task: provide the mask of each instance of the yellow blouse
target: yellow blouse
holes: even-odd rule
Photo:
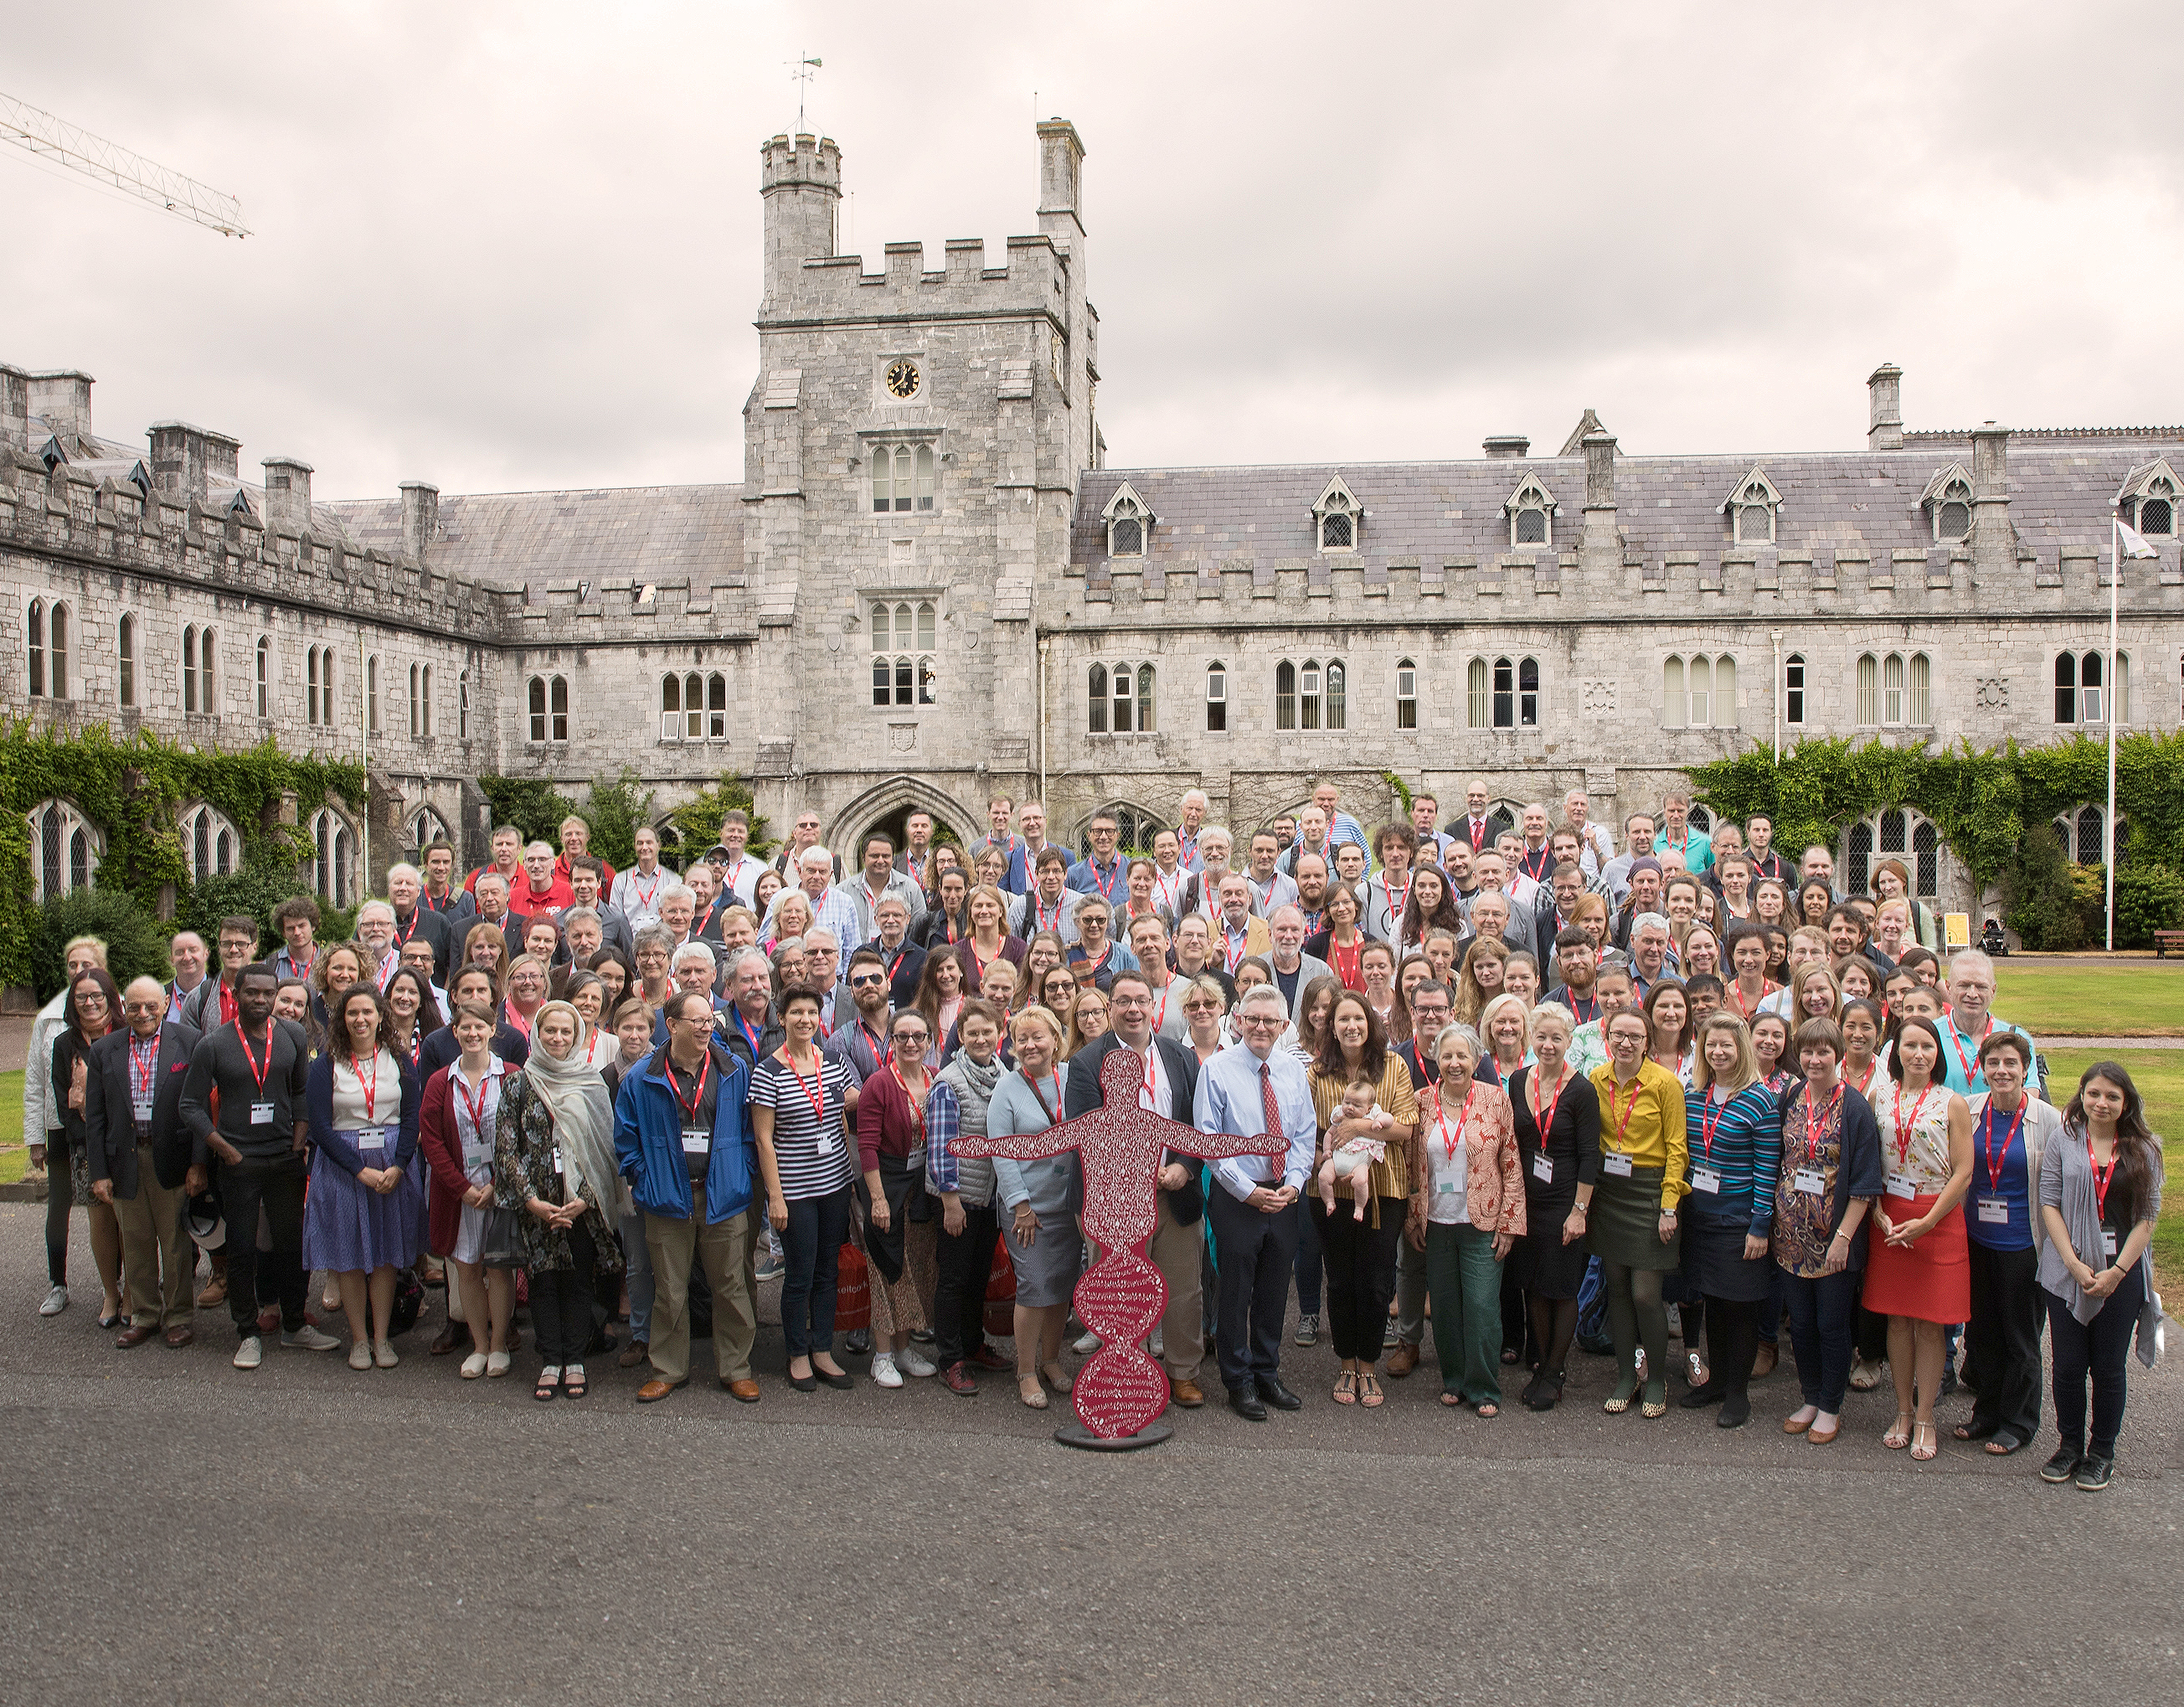
[[[1641,1063],[1634,1085],[1627,1090],[1618,1083],[1613,1062],[1595,1068],[1589,1076],[1599,1098],[1601,1114],[1600,1141],[1603,1154],[1618,1152],[1629,1155],[1635,1169],[1662,1168],[1661,1208],[1674,1212],[1688,1189],[1685,1095],[1680,1079],[1649,1058]]]
[[[1374,1100],[1398,1124],[1416,1127],[1421,1118],[1408,1068],[1396,1051],[1389,1050]],[[1405,1141],[1390,1141],[1384,1160],[1372,1165],[1373,1197],[1409,1199],[1413,1191],[1411,1144]],[[1344,1075],[1327,1075],[1314,1069],[1309,1080],[1320,1124],[1318,1160],[1323,1161],[1327,1147],[1326,1133],[1335,1119],[1347,1082]]]

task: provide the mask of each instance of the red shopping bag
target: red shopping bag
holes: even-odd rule
[[[1014,1313],[1017,1284],[1013,1264],[1004,1241],[997,1238],[985,1293],[984,1324],[987,1333],[1005,1337],[1014,1335]]]
[[[864,1253],[854,1243],[844,1242],[838,1255],[838,1283],[834,1325],[839,1332],[869,1329],[871,1325],[871,1297],[867,1264]]]

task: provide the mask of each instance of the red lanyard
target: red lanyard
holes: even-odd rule
[[[2016,1141],[2025,1116],[2026,1102],[2021,1099],[2014,1118],[2005,1135],[1998,1155],[1993,1141],[1995,1109],[1991,1101],[1983,1113],[1983,1144],[1991,1191],[2000,1191],[2002,1176],[2009,1148]]]
[[[655,872],[650,889],[644,888],[638,881],[639,873],[632,870],[629,874],[632,879],[632,890],[636,897],[638,907],[649,912],[652,910],[654,900],[664,879],[664,873]]]
[[[1619,1152],[1623,1147],[1629,1125],[1635,1110],[1642,1086],[1642,1078],[1635,1076],[1631,1083],[1631,1100],[1629,1107],[1618,1119],[1616,1113],[1617,1096],[1617,1082],[1612,1073],[1607,1086],[1609,1118],[1618,1123],[1613,1148]]]
[[[363,1091],[367,1124],[375,1120],[377,1052],[376,1049],[370,1060],[370,1075],[367,1079],[365,1071],[365,1063],[361,1060],[352,1060],[352,1068]]]
[[[1061,929],[1066,896],[1055,901],[1050,924],[1045,903],[1034,894],[1035,929],[1041,930],[1051,930],[1058,934]]]
[[[1761,994],[1747,1007],[1741,988],[1741,980],[1732,980],[1729,987],[1729,992],[1740,1013],[1749,1024],[1755,1012],[1769,995],[1780,986],[1769,985],[1763,973]]]
[[[1978,1057],[1978,1047],[1976,1044],[1971,1058],[1967,1059],[1960,1042],[1958,1028],[1953,1017],[1947,1023],[1947,1033],[1953,1052],[1956,1055],[1964,1074],[1966,1086],[1970,1086],[1977,1071],[1974,1064]],[[1983,1044],[1986,1037],[1993,1030],[1994,1022],[1991,1012],[1977,1043]]]
[[[867,1029],[860,1020],[858,1026],[859,1035],[866,1040],[872,1054],[876,1070],[888,1061],[888,1052],[884,1038],[879,1032]]]
[[[1554,1086],[1554,1093],[1542,1109],[1538,1098],[1538,1071],[1535,1066],[1528,1088],[1540,1149],[1545,1148],[1567,1080],[1559,1073]]]
[[[265,1068],[261,1069],[251,1048],[250,1040],[237,1019],[235,1024],[238,1037],[242,1043],[261,1099],[264,1096],[265,1082],[270,1071],[273,1056],[272,1044],[273,1029],[270,1020],[266,1035],[267,1053]]]
[[[398,922],[397,931],[398,960],[399,947],[404,946],[415,933],[419,924],[420,910],[414,906],[407,929],[403,929]]]
[[[1162,875],[1156,872],[1155,883],[1163,898],[1166,911],[1172,912],[1176,910],[1177,898],[1175,882],[1187,874],[1179,870],[1173,877]]]
[[[217,996],[222,1023],[235,1023],[240,1030],[239,1007],[236,997],[226,980],[222,979],[217,984]],[[269,1071],[270,1053],[269,1031]]]
[[[1039,1083],[1035,1078],[1026,1080],[1050,1125],[1057,1123],[1056,1110],[1061,1106],[1062,1087],[1062,1074],[1057,1068],[1053,1075],[1054,1084],[1053,1101],[1050,1104],[1040,1089]]]
[[[1391,921],[1399,925],[1407,914],[1407,902],[1414,881],[1405,884],[1399,896],[1393,883],[1384,879],[1383,882]]]
[[[1224,924],[1223,932],[1224,969],[1233,976],[1246,956],[1248,946],[1248,925],[1240,940],[1231,934],[1228,927]]]
[[[703,930],[710,922],[718,905],[718,896],[709,901],[703,917],[694,920],[689,934],[689,940],[694,941],[698,940]]]
[[[2112,1148],[2111,1161],[2105,1170],[2093,1159],[2092,1135],[2089,1130],[2087,1136],[2089,1164],[2092,1175],[2096,1197],[2097,1216],[2105,1224],[2105,1201],[2120,1153],[2120,1139]]]
[[[824,1059],[817,1061],[811,1082],[807,1085],[791,1053],[785,1046],[779,1053],[779,1058],[791,1068],[797,1079],[800,1090],[812,1108],[816,1128],[823,1130],[826,1125]]]
[[[1901,1111],[1902,1086],[1898,1084],[1894,1090],[1892,1102],[1892,1121],[1895,1127],[1899,1169],[1907,1165],[1909,1143],[1926,1099],[1934,1088],[1930,1082],[1920,1092],[1916,1099],[1909,1124],[1905,1125]]]
[[[1153,1027],[1154,1032],[1157,1033],[1164,1027],[1165,1014],[1170,990],[1175,980],[1172,979],[1162,986],[1160,1001]]]
[[[1362,956],[1364,942],[1362,937],[1346,951],[1330,937],[1329,951],[1334,969],[1340,982],[1347,990],[1357,990],[1362,988]]]
[[[687,1122],[694,1122],[710,1070],[710,1046],[702,1059],[692,1094],[687,1101],[682,1097],[678,1081],[674,1081],[671,1063],[671,1083],[676,1085],[675,1093]],[[783,1059],[788,1058],[784,1050]]]
[[[1116,884],[1123,879],[1123,866],[1119,858],[1114,862],[1108,874],[1103,878],[1100,874],[1096,857],[1088,862],[1099,892],[1112,905]]]
[[[924,1094],[930,1080],[922,1080],[920,1092],[911,1092],[898,1063],[891,1059],[888,1064],[888,1070],[903,1092],[905,1099],[910,1107],[921,1143],[924,1140],[926,1126],[924,1107]]]
[[[734,865],[722,874],[722,893],[737,893],[736,887],[742,867],[749,862],[744,857],[738,857]],[[649,905],[650,895],[640,892],[640,902]],[[656,877],[654,888],[657,889],[659,880]]]
[[[1145,1055],[1145,1068],[1142,1095],[1152,1096],[1157,1102],[1157,1088],[1156,1079],[1156,1063],[1157,1057],[1156,1040],[1149,1037]]]
[[[978,954],[975,936],[967,936],[964,940],[966,946],[974,963],[977,985],[982,987],[986,968],[992,962]],[[998,951],[995,958],[1001,957],[1001,952]]]
[[[748,1046],[755,1052],[763,1029],[762,1025],[752,1025],[744,1019],[741,1010],[738,1007],[735,1011],[736,1023]]]
[[[1262,912],[1270,915],[1273,909],[1273,900],[1281,876],[1278,871],[1273,877],[1268,880],[1264,894],[1260,897]]]
[[[153,1075],[159,1049],[159,1039],[157,1034],[147,1043],[142,1043],[132,1038],[130,1051],[136,1100],[148,1103],[152,1100]]]
[[[1819,1146],[1819,1135],[1826,1121],[1816,1113],[1812,1090],[1808,1084],[1805,1097],[1807,1118],[1806,1143],[1808,1165],[1816,1163]],[[1828,1107],[1827,1113],[1830,1117],[1839,1111],[1844,1089],[1841,1084],[1838,1082]]]
[[[1446,1158],[1452,1164],[1458,1146],[1462,1143],[1478,1087],[1475,1080],[1468,1089],[1452,1135],[1449,1131],[1445,1107],[1436,1092],[1436,1125],[1443,1141]]]
[[[288,951],[288,959],[296,975],[308,980],[315,961],[317,946],[314,944],[312,952],[298,962],[292,947]]]
[[[1727,1105],[1727,1098],[1718,1103],[1714,1101],[1714,1087],[1710,1087],[1702,1107],[1701,1116],[1702,1146],[1707,1159],[1711,1160],[1712,1147],[1715,1134]]]
[[[488,1067],[481,1078],[476,1094],[472,1095],[458,1066],[449,1074],[463,1100],[463,1106],[470,1116],[472,1130],[482,1142],[487,1138],[487,1101],[488,1089],[494,1076]]]

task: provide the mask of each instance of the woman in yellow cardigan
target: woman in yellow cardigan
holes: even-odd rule
[[[1603,1409],[1617,1415],[1627,1410],[1640,1386],[1635,1353],[1641,1342],[1646,1358],[1641,1414],[1652,1420],[1666,1414],[1667,1335],[1661,1276],[1680,1267],[1678,1207],[1687,1188],[1685,1101],[1680,1079],[1648,1058],[1649,1026],[1643,1012],[1628,1009],[1609,1019],[1604,1035],[1610,1059],[1590,1075],[1599,1101],[1602,1165],[1588,1213],[1588,1246],[1603,1262],[1610,1325],[1618,1360],[1619,1381]]]

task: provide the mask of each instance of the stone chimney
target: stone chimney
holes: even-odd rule
[[[1602,577],[1619,572],[1622,555],[1618,523],[1615,470],[1617,439],[1605,432],[1587,432],[1581,443],[1585,462],[1585,488],[1580,561],[1581,569]]]
[[[788,302],[795,293],[802,264],[807,259],[833,255],[837,248],[837,217],[841,194],[840,152],[833,139],[776,135],[761,146],[766,265],[763,315],[771,304]]]
[[[1514,460],[1524,458],[1529,453],[1530,443],[1528,436],[1522,434],[1500,434],[1487,437],[1483,442],[1483,451],[1489,460]]]
[[[439,491],[437,486],[418,481],[401,483],[403,523],[403,555],[425,567],[430,544],[437,535]]]
[[[209,477],[216,476],[239,480],[239,440],[184,422],[172,421],[153,424],[149,432],[154,488],[159,494],[185,499],[205,497]]]
[[[2017,553],[2009,511],[2008,446],[2009,431],[1990,421],[1973,432],[1973,486],[1971,544],[1975,580],[2000,581],[2015,568]]]
[[[77,371],[53,371],[27,375],[29,413],[45,416],[55,433],[70,438],[88,437],[92,432],[91,397],[93,377]]]
[[[30,375],[24,370],[0,363],[0,443],[19,449],[26,448],[28,432],[27,420]]]
[[[1869,379],[1869,449],[1874,450],[1893,450],[1903,448],[1903,434],[1900,399],[1902,369],[1886,362],[1875,369]]]
[[[281,534],[300,535],[310,527],[312,466],[296,458],[276,457],[263,460],[266,531]]]
[[[1038,124],[1041,165],[1039,213],[1041,231],[1065,246],[1084,234],[1081,195],[1082,165],[1086,153],[1072,121],[1057,117]],[[1065,215],[1069,230],[1059,223],[1058,216]]]

